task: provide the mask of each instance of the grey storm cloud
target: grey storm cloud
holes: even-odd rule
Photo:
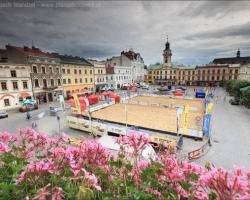
[[[186,39],[190,39],[190,40],[198,38],[200,39],[203,38],[219,38],[235,36],[241,36],[245,38],[246,39],[250,39],[250,21],[241,25],[236,25],[224,28],[211,31],[204,32],[193,34],[190,35],[185,37]]]
[[[10,44],[19,46],[28,45],[30,46],[32,42],[38,47],[46,51],[56,52],[89,58],[105,59],[110,57],[119,55],[121,51],[132,48],[141,54],[147,64],[162,61],[162,53],[166,39],[166,35],[168,35],[173,55],[172,61],[189,65],[195,65],[207,63],[217,56],[234,56],[235,52],[239,47],[242,51],[242,55],[250,55],[249,35],[250,29],[250,2],[240,1],[206,1],[200,2],[196,1],[192,2],[168,1],[107,1],[54,1],[54,7],[42,9],[40,5],[35,8],[0,8],[0,48],[9,43]],[[44,0],[42,3],[48,3],[53,2]]]

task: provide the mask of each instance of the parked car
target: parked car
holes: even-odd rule
[[[233,98],[235,99],[230,99],[229,102],[231,105],[239,105],[240,103],[240,99],[238,98]]]
[[[62,111],[62,107],[58,105],[59,106],[54,105],[50,105],[49,107],[50,115],[54,116],[58,113],[56,112]]]
[[[0,118],[4,118],[8,117],[8,114],[6,110],[0,110]]]
[[[176,90],[179,89],[183,91],[186,91],[188,89],[186,87],[180,86],[176,86],[175,88]]]
[[[142,89],[147,89],[148,90],[149,89],[149,85],[145,84],[146,83],[142,83],[140,84]]]
[[[22,105],[20,109],[18,110],[21,112],[25,112],[38,109],[38,104],[34,103],[36,104],[28,104]]]

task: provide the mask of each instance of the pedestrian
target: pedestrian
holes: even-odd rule
[[[30,120],[29,119],[31,118],[30,112],[28,110],[26,113],[26,119]]]
[[[226,102],[226,95],[224,98],[224,102]]]

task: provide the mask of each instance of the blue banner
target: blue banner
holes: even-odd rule
[[[203,135],[209,135],[210,128],[211,114],[207,114],[204,116],[203,125]]]

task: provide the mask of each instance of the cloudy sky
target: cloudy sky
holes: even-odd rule
[[[182,1],[158,1],[154,2],[146,1],[137,1],[101,2],[95,1],[91,2],[77,1],[74,3],[59,4],[64,1],[58,1],[51,4],[45,4],[46,1],[37,2],[36,8],[17,8],[18,5],[7,5],[0,4],[0,47],[4,47],[7,43],[20,46],[27,45],[31,46],[33,40],[35,45],[43,50],[81,56],[89,58],[105,59],[109,57],[119,55],[121,51],[132,48],[141,54],[147,64],[158,62],[162,62],[162,52],[166,38],[168,34],[173,55],[171,61],[187,65],[196,65],[205,64],[217,57],[226,57],[235,56],[237,49],[240,48],[242,56],[250,56],[250,2],[244,1],[231,1],[227,2],[213,1],[194,2]]]

